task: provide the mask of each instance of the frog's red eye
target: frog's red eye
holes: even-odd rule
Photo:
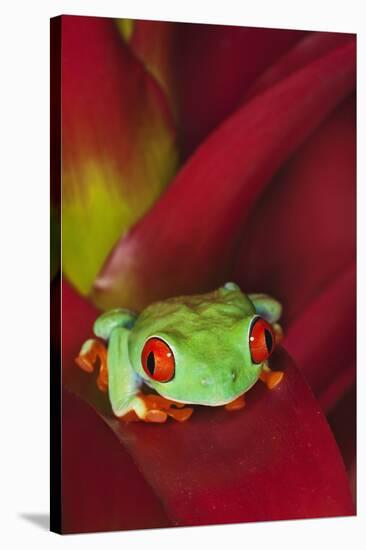
[[[173,353],[169,346],[164,341],[159,338],[153,337],[146,341],[142,351],[141,358],[143,368],[147,375],[154,380],[161,382],[167,382],[173,378],[175,371],[175,362]]]
[[[261,318],[256,318],[251,327],[249,339],[249,343],[252,361],[257,364],[264,362],[271,354],[275,345],[275,335],[272,326],[268,322]]]

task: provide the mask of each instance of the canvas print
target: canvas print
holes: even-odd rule
[[[356,514],[356,421],[355,146],[356,35],[344,33],[92,17],[67,15],[51,19],[51,528],[60,534],[347,516]]]

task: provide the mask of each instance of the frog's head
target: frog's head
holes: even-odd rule
[[[273,347],[274,337],[269,325],[258,316],[252,302],[235,284],[230,283],[213,292],[201,295],[180,297],[152,304],[141,314],[131,332],[129,342],[129,352],[132,365],[137,373],[162,396],[181,402],[208,405],[221,405],[231,401],[251,387],[258,379],[263,363]]]

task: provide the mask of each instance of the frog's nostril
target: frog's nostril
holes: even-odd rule
[[[235,381],[237,377],[237,373],[234,371],[232,371],[231,376],[232,380]]]

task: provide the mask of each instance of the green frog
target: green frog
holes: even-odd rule
[[[270,370],[268,360],[283,333],[278,323],[282,308],[280,302],[265,294],[244,294],[236,283],[229,282],[216,290],[209,293],[171,298],[151,304],[139,315],[122,308],[113,309],[102,314],[94,323],[94,333],[101,340],[89,339],[84,343],[76,360],[77,364],[90,373],[98,360],[100,368],[98,382],[100,389],[108,390],[113,413],[118,417],[131,418],[131,412],[137,419],[148,422],[165,422],[169,416],[179,421],[187,420],[194,410],[186,405],[224,406],[228,410],[237,410],[245,405],[244,395],[260,378],[271,389],[279,385],[284,372]],[[146,394],[146,387],[154,391]]]

